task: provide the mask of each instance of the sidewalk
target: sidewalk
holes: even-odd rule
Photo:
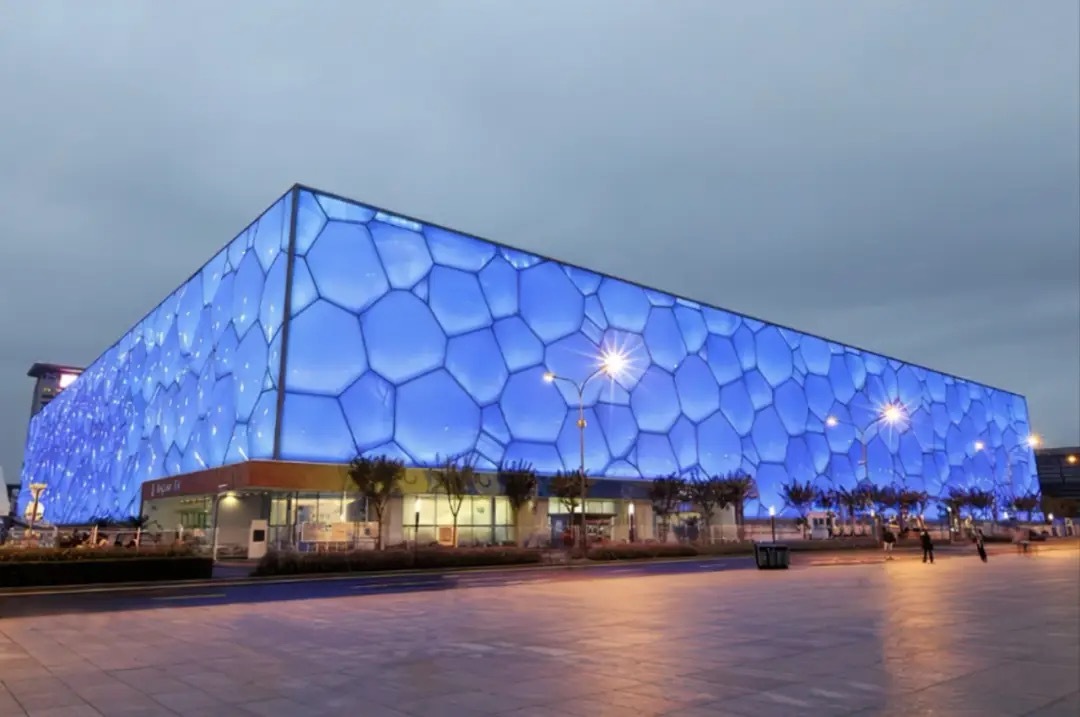
[[[215,566],[214,575],[210,580],[46,586],[0,589],[0,596],[36,595],[70,593],[102,593],[132,591],[155,591],[171,589],[207,587],[222,588],[233,586],[285,584],[341,581],[403,579],[418,576],[426,577],[480,575],[577,571],[616,571],[630,567],[719,563],[725,561],[753,561],[753,552],[685,557],[606,561],[583,560],[556,564],[536,564],[433,569],[420,569],[339,573],[320,573],[259,577],[251,577],[250,573],[257,561],[225,561]],[[886,563],[882,551],[872,548],[794,551],[791,562],[792,567],[818,567]],[[939,559],[978,557],[971,543],[942,544],[935,551]],[[1060,539],[1049,543],[1039,544],[1038,551],[1080,550],[1080,539]],[[895,550],[896,557],[903,562],[921,559],[921,549],[905,546]],[[1016,547],[1011,544],[988,544],[987,549],[990,556],[1016,554]]]

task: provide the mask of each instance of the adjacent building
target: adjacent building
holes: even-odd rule
[[[419,515],[421,530],[436,534],[450,519],[444,503],[433,497],[424,468],[447,456],[470,455],[484,471],[510,460],[528,461],[543,475],[584,466],[598,482],[587,511],[598,532],[623,535],[634,505],[642,536],[649,519],[643,480],[662,475],[743,471],[755,477],[759,494],[746,508],[750,516],[785,509],[781,486],[792,480],[815,482],[823,488],[853,486],[858,482],[901,483],[942,498],[951,486],[977,486],[1010,495],[1036,490],[1027,403],[1022,396],[684,298],[296,185],[112,346],[31,420],[21,482],[45,484],[45,519],[64,524],[144,512],[162,528],[207,526],[216,509],[233,516],[241,543],[251,521],[265,521],[269,530],[310,531],[324,539],[363,519],[362,508],[351,496],[343,465],[358,454],[399,456],[411,468],[403,499],[393,506],[391,536],[406,536]],[[485,495],[470,499],[459,522],[478,539],[507,538],[514,522],[495,481]],[[531,514],[539,531],[557,525],[566,511],[542,493]],[[618,368],[611,377],[597,368],[606,360]]]
[[[1035,450],[1035,457],[1038,479],[1043,499],[1045,511],[1063,517],[1080,518],[1080,445],[1071,447],[1045,448]]]

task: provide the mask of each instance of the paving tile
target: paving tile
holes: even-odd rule
[[[793,569],[782,574],[736,571],[532,584],[430,593],[374,595],[303,601],[56,615],[43,619],[5,619],[0,625],[0,716],[85,711],[120,717],[274,715],[421,717],[429,715],[599,716],[856,714],[1053,716],[1078,714],[1080,662],[1080,554],[1048,554],[1035,561],[999,557],[977,570],[959,560],[942,561],[931,570],[918,563]]]
[[[28,717],[101,717],[101,713],[89,705],[84,704],[77,705],[54,707],[31,710],[28,713]],[[0,715],[5,714],[4,712],[0,711]]]

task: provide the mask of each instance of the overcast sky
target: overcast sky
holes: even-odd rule
[[[0,2],[0,461],[12,481],[19,473],[32,384],[24,374],[34,360],[86,365],[296,181],[1025,394],[1037,429],[1052,444],[1080,444],[1080,21],[1076,0],[929,2],[679,0],[231,2]]]

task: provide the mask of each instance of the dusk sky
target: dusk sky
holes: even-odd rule
[[[656,0],[376,2],[0,2],[0,205],[0,464],[12,482],[19,474],[33,382],[25,373],[34,361],[87,365],[293,183],[298,182],[1027,395],[1035,430],[1051,445],[1080,444],[1080,15],[1076,0],[903,2]]]

